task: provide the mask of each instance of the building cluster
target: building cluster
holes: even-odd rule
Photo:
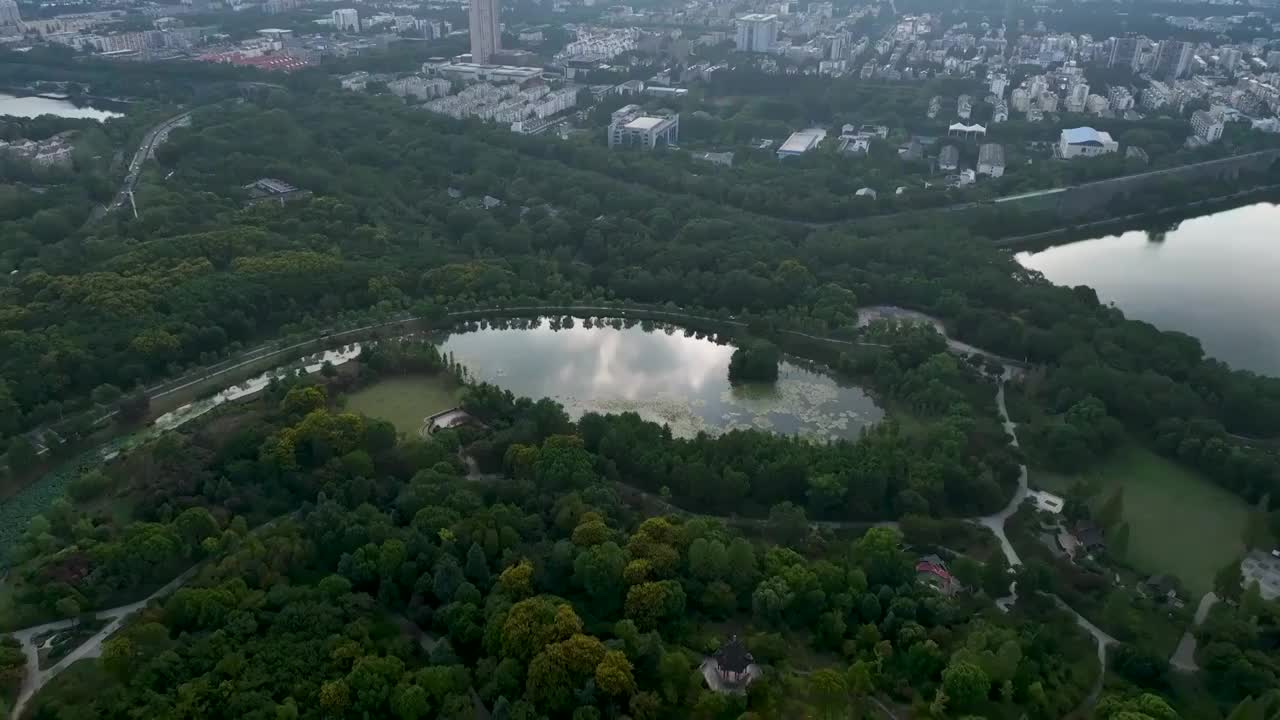
[[[740,53],[777,55],[797,62],[817,62],[817,72],[828,75],[843,75],[849,71],[850,63],[867,49],[871,39],[864,35],[858,35],[853,29],[858,20],[867,15],[879,15],[881,8],[875,5],[858,5],[840,8],[840,13],[831,2],[810,2],[804,10],[799,10],[797,3],[784,2],[769,5],[759,11],[733,15],[731,29],[704,33],[696,39],[697,44],[714,45],[729,41]],[[697,12],[702,7],[696,2],[686,8],[686,19],[700,18],[706,25],[720,25],[731,8],[723,4],[710,12]],[[779,71],[777,63],[767,58],[761,58],[756,61],[767,71]]]
[[[641,35],[641,30],[633,27],[614,29],[585,26],[580,26],[574,29],[576,37],[555,55],[555,60],[561,63],[573,61],[587,63],[606,61],[635,50]]]
[[[131,17],[123,9],[63,14],[52,17],[24,20],[16,0],[0,0],[0,42],[39,42],[64,45],[78,50],[118,58],[154,61],[190,59],[258,66],[266,69],[289,70],[317,62],[324,56],[342,57],[385,45],[402,34],[435,39],[451,34],[454,28],[447,21],[421,18],[401,12],[370,13],[351,7],[334,9],[316,23],[332,27],[339,35],[367,34],[357,38],[334,38],[320,35],[295,38],[287,30],[262,30],[259,37],[233,44],[213,26],[197,26],[186,15],[211,12],[210,0],[194,0],[180,4],[143,6],[136,11],[152,21],[153,29],[124,29],[120,24]],[[259,8],[263,14],[273,15],[299,8],[305,0],[268,0],[245,2],[228,0],[217,5],[234,12]],[[269,33],[279,33],[281,37],[264,37]],[[275,55],[293,59],[263,58]]]
[[[421,72],[406,76],[354,72],[337,78],[343,90],[364,91],[370,83],[383,83],[390,92],[427,111],[460,119],[473,118],[509,125],[514,132],[537,133],[556,122],[558,117],[577,106],[579,87],[572,84],[556,87],[547,85],[539,68],[454,62],[438,59],[423,64]]]
[[[536,84],[524,87],[514,83],[495,85],[482,82],[465,88],[457,94],[438,98],[421,105],[424,110],[457,118],[474,118],[508,124],[545,120],[576,106],[577,89],[573,87],[554,89],[542,84]]]
[[[15,159],[28,162],[35,166],[42,167],[67,166],[71,165],[74,146],[71,141],[75,131],[67,131],[39,141],[24,139],[18,139],[8,142],[0,139],[0,157]]]
[[[338,77],[341,86],[344,90],[357,91],[365,91],[370,83],[383,83],[391,93],[412,102],[419,102],[447,96],[453,87],[449,80],[437,77],[424,77],[416,74],[405,77],[398,77],[392,74],[372,74],[362,70]]]

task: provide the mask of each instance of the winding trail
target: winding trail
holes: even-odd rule
[[[990,529],[999,542],[1009,565],[1014,566],[1022,564],[1020,558],[1006,535],[1004,528],[1006,521],[1016,513],[1026,498],[1028,491],[1028,467],[1022,463],[1019,467],[1018,486],[1008,504],[1001,510],[990,515],[973,518],[973,521]],[[1016,424],[1010,419],[1005,400],[1005,382],[1014,375],[1012,369],[1006,366],[1006,370],[999,383],[996,398],[997,407],[1001,417],[1003,426],[1012,447],[1018,448],[1019,444],[1016,433]],[[1011,586],[1011,594],[1016,597]]]
[[[999,541],[1010,567],[1022,565],[1020,557],[1007,536],[1004,527],[1007,520],[1015,514],[1025,499],[1028,491],[1028,467],[1020,463],[1018,487],[1008,505],[1000,511],[991,515],[971,519],[990,529]],[[1097,654],[1099,661],[1099,674],[1094,686],[1081,707],[1091,707],[1101,694],[1105,677],[1107,661],[1107,647],[1117,642],[1114,638],[1091,622],[1055,594],[1051,597],[1058,606],[1074,615],[1078,625],[1093,636],[1097,644]],[[997,406],[1012,447],[1019,448],[1015,425],[1008,412],[1005,400],[1005,384],[1018,370],[1006,364],[1005,371],[1000,380],[996,398]],[[1010,595],[996,601],[998,607],[1007,612],[1017,599],[1016,582],[1010,585]]]

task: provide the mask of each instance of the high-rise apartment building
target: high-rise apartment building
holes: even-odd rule
[[[360,32],[360,23],[357,10],[349,8],[345,9],[339,9],[331,11],[331,16],[336,30],[340,32]]]
[[[1120,38],[1113,38],[1112,45],[1108,66],[1112,68],[1120,67],[1132,70],[1137,59],[1139,46],[1138,39],[1133,37],[1122,37]]]
[[[19,7],[16,0],[0,0],[0,28],[16,29],[21,27],[22,23]]]
[[[1193,48],[1190,42],[1166,40],[1161,43],[1157,54],[1153,73],[1159,80],[1171,81],[1187,74],[1193,54]]]
[[[476,64],[490,64],[494,55],[501,49],[501,38],[499,26],[500,9],[499,0],[470,0],[469,19],[469,27],[472,62]]]
[[[744,52],[772,52],[776,41],[777,23],[777,16],[772,14],[762,14],[754,13],[737,18],[737,29],[736,42],[737,50]]]

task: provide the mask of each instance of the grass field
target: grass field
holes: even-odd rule
[[[1030,479],[1031,486],[1057,493],[1065,492],[1077,479],[1097,485],[1099,501],[1110,496],[1117,487],[1124,487],[1124,519],[1130,526],[1128,561],[1136,569],[1150,574],[1170,573],[1180,577],[1190,591],[1199,595],[1211,589],[1214,573],[1244,552],[1242,533],[1249,510],[1244,501],[1201,476],[1136,445],[1130,445],[1122,449],[1106,462],[1079,476],[1063,476],[1032,469]]]
[[[461,396],[461,387],[450,377],[442,373],[434,376],[414,375],[389,377],[348,396],[347,409],[375,418],[387,420],[394,424],[398,432],[410,435],[417,435],[426,417],[457,406]]]

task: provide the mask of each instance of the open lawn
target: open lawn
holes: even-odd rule
[[[443,373],[436,375],[409,375],[388,377],[348,396],[347,409],[375,418],[387,420],[394,424],[398,432],[413,436],[419,435],[425,417],[456,407],[460,401],[462,388],[448,375]]]
[[[1079,479],[1097,488],[1099,502],[1110,496],[1117,487],[1124,487],[1124,520],[1130,524],[1130,540],[1127,561],[1139,570],[1150,574],[1171,573],[1181,578],[1189,590],[1197,596],[1211,590],[1215,572],[1244,552],[1242,535],[1249,509],[1244,501],[1198,474],[1175,464],[1137,445],[1128,445],[1092,470],[1076,476],[1066,476],[1031,469],[1030,485],[1061,494]]]

